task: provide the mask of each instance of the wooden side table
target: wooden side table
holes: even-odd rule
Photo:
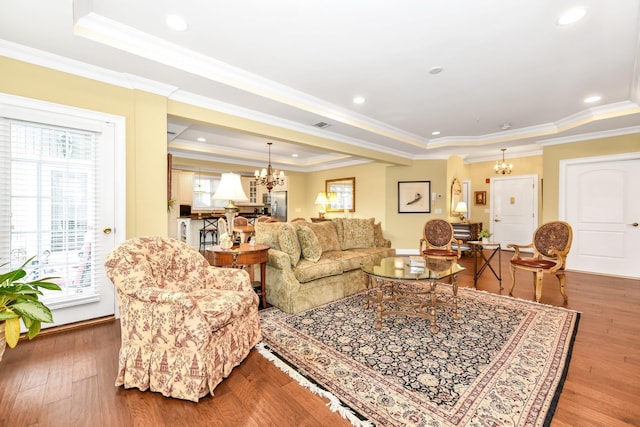
[[[268,254],[269,246],[261,244],[252,245],[247,243],[243,243],[230,249],[223,249],[218,245],[205,249],[205,255],[211,266],[223,267],[240,268],[246,265],[251,266],[256,264],[260,264],[260,290],[259,294],[261,298],[263,308],[267,308],[266,295],[266,266],[268,259]],[[251,269],[250,274],[253,283],[253,275]]]

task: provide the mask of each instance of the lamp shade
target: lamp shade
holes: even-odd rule
[[[323,192],[319,192],[315,200],[315,204],[320,205],[327,205],[329,202],[325,193]]]
[[[223,173],[221,176],[221,181],[215,193],[212,197],[213,200],[247,201],[249,200],[244,191],[241,182],[240,175],[232,173]]]
[[[462,213],[466,213],[468,210],[466,203],[463,201],[462,201],[458,203],[455,209],[455,212]]]

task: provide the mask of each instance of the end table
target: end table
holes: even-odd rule
[[[501,281],[501,244],[498,242],[484,242],[480,240],[475,241],[468,241],[466,242],[474,248],[472,252],[474,255],[474,288],[476,288],[477,282],[478,279],[487,267],[491,270],[493,274],[499,281],[499,290],[503,289]],[[497,252],[498,256],[498,272],[496,272],[491,264],[491,261]],[[484,251],[485,247],[488,247],[491,251],[488,257],[486,257]],[[482,260],[482,265],[478,268],[478,252]]]

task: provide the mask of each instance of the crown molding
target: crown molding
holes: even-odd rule
[[[596,139],[600,139],[631,134],[640,133],[640,126],[629,127],[611,130],[594,132],[590,133],[575,135],[564,137],[549,139],[536,142],[543,147],[590,140]]]
[[[130,74],[116,72],[44,51],[17,44],[6,40],[0,39],[0,55],[13,59],[66,73],[128,89],[137,89],[160,95],[167,97],[172,93],[176,91],[176,87]]]
[[[424,148],[429,140],[422,137],[351,111],[258,75],[209,57],[197,52],[148,34],[95,13],[90,12],[76,20],[74,27],[74,34],[153,61],[214,81],[309,112],[379,135],[412,145]]]
[[[409,153],[370,143],[357,138],[350,137],[338,134],[325,129],[319,129],[310,125],[303,125],[297,122],[238,106],[182,90],[178,90],[168,97],[174,101],[180,102],[210,110],[219,112],[285,129],[344,143],[352,146],[409,159],[413,156]]]

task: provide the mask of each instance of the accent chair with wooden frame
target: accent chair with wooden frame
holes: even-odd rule
[[[515,274],[517,269],[533,272],[534,278],[535,300],[540,303],[544,273],[554,274],[558,279],[560,292],[566,302],[568,298],[565,291],[566,278],[565,273],[566,258],[572,244],[572,227],[565,221],[554,221],[542,225],[535,230],[533,237],[533,242],[527,245],[508,244],[507,248],[513,248],[515,252],[510,261],[512,284],[509,294],[511,295],[515,285]],[[533,248],[533,253],[531,257],[521,257],[520,250],[525,248]]]
[[[420,240],[419,252],[424,258],[439,259],[447,260],[453,262],[460,258],[461,254],[460,246],[461,242],[454,237],[454,231],[452,225],[448,221],[440,219],[426,221],[423,231],[423,236]],[[452,244],[456,244],[457,250],[452,248]]]

